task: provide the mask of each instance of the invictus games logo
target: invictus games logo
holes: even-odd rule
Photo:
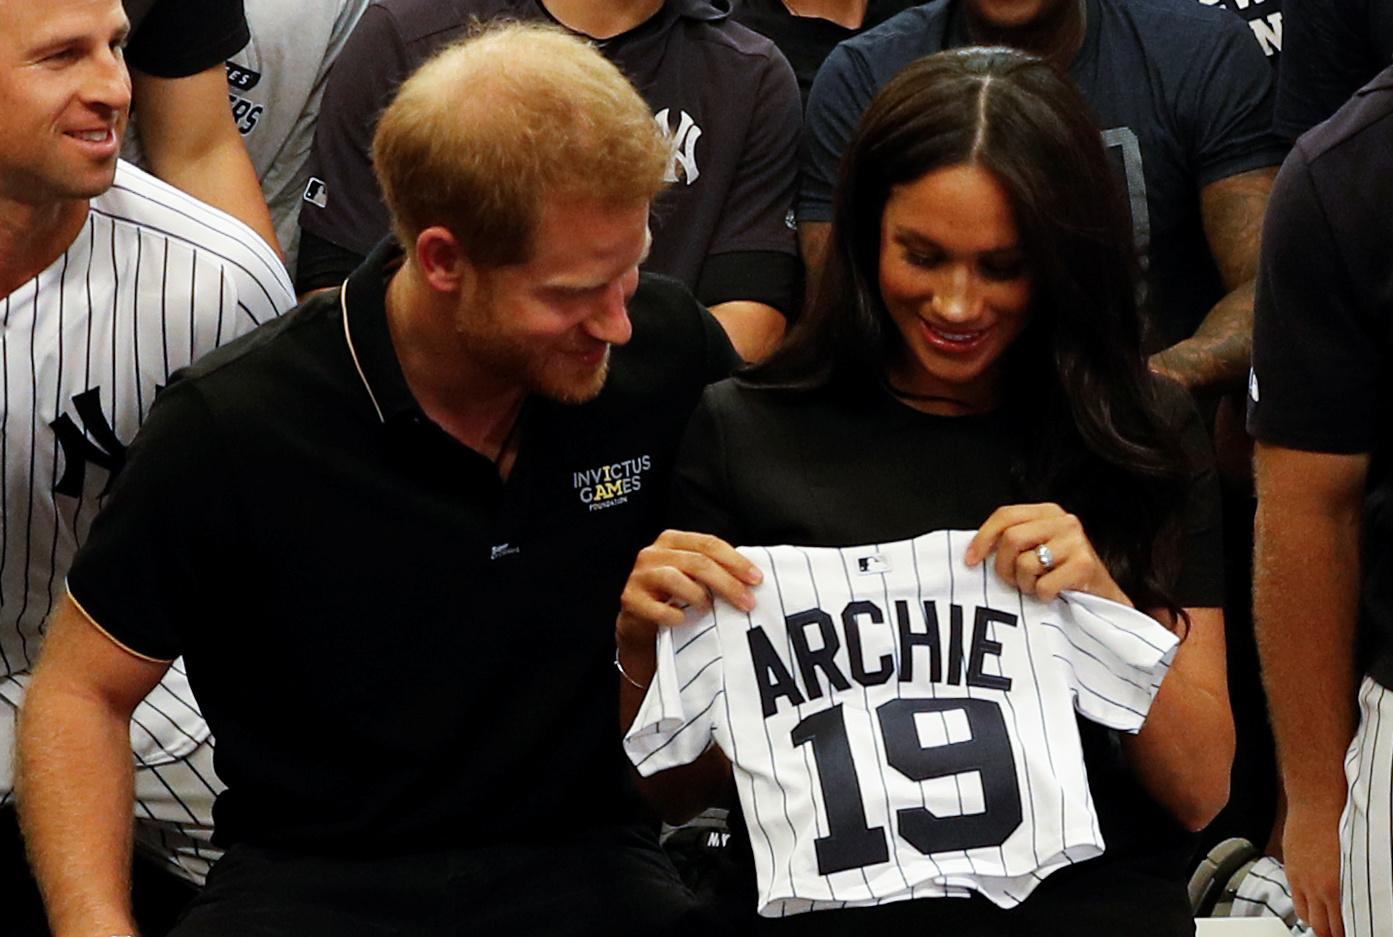
[[[673,160],[665,177],[665,182],[692,185],[698,179],[700,172],[697,162],[697,143],[703,133],[702,129],[686,111],[679,111],[677,126],[673,128],[669,108],[665,108],[655,113],[654,118],[659,127],[672,142],[673,150]]]
[[[642,486],[643,474],[651,469],[651,458],[648,454],[573,473],[573,486],[580,500],[591,512],[627,503],[629,496],[638,492]]]

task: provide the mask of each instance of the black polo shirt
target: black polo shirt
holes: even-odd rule
[[[1384,686],[1393,687],[1393,70],[1390,66],[1333,116],[1300,138],[1278,175],[1265,221],[1255,307],[1254,347],[1248,425],[1256,439],[1285,448],[1326,453],[1371,454],[1363,530],[1363,597],[1360,622],[1364,668]]]
[[[791,214],[799,157],[801,111],[794,73],[771,41],[727,19],[728,0],[669,0],[650,18],[629,31],[598,43],[599,50],[631,80],[675,145],[669,187],[655,199],[652,222],[653,244],[644,269],[678,278],[707,306],[734,300],[762,301],[787,313],[794,311],[799,269]],[[555,22],[542,0],[374,0],[342,51],[328,83],[309,163],[310,182],[300,212],[303,241],[297,276],[299,290],[337,284],[358,259],[390,231],[390,220],[371,166],[371,142],[377,119],[400,85],[419,65],[450,42],[462,39],[475,22],[502,19]]]
[[[621,587],[636,555],[658,532],[673,450],[704,384],[729,372],[736,359],[718,324],[675,282],[644,276],[630,306],[634,338],[614,351],[610,377],[597,399],[576,407],[533,398],[524,405],[516,465],[504,483],[492,462],[443,433],[416,405],[398,365],[384,312],[384,286],[394,249],[383,246],[337,291],[320,297],[180,372],[156,402],[70,575],[69,589],[95,622],[134,652],[161,660],[184,654],[195,695],[217,739],[216,769],[229,788],[214,807],[218,839],[314,852],[389,852],[543,839],[630,819],[636,811],[620,749],[612,635]]]

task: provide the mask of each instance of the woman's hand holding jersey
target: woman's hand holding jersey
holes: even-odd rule
[[[994,555],[994,566],[1001,579],[1028,595],[1050,602],[1065,590],[1085,592],[1129,606],[1133,604],[1115,581],[1093,547],[1078,517],[1052,503],[1003,506],[995,511],[983,524],[967,550],[964,562],[971,567]]]

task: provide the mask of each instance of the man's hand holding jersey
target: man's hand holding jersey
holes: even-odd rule
[[[667,530],[651,545],[641,550],[621,596],[621,608],[616,625],[616,643],[623,672],[631,683],[647,684],[654,673],[656,629],[683,624],[687,608],[708,609],[714,594],[746,612],[756,604],[751,588],[762,582],[763,573],[726,541],[708,534]]]

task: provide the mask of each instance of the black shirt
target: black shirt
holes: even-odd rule
[[[1256,42],[1275,69],[1279,69],[1284,35],[1283,0],[1196,0],[1203,5],[1219,5],[1233,12],[1247,23]],[[1284,1],[1291,4],[1291,0]]]
[[[247,45],[250,35],[244,12],[244,0],[124,0],[124,7],[133,28],[125,55],[131,68],[162,78],[180,78],[199,73],[222,63]]]
[[[1292,141],[1334,113],[1352,94],[1393,61],[1393,4],[1385,0],[1285,0],[1285,54],[1279,73],[1275,123],[1278,131]]]
[[[75,599],[118,641],[140,654],[164,660],[184,653],[193,690],[218,742],[215,766],[229,790],[215,803],[216,838],[314,852],[386,852],[540,839],[629,820],[635,808],[619,743],[612,633],[620,591],[636,554],[659,532],[673,450],[701,387],[731,368],[735,357],[718,325],[675,283],[645,276],[630,306],[634,339],[612,352],[611,373],[599,398],[578,407],[533,398],[524,406],[516,464],[505,483],[492,462],[443,433],[415,404],[397,363],[382,304],[389,249],[382,248],[339,290],[319,297],[180,373],[158,399],[68,580]]]
[[[1364,668],[1383,685],[1393,687],[1393,457],[1393,238],[1393,69],[1389,67],[1333,116],[1300,139],[1279,174],[1266,217],[1255,307],[1253,377],[1250,383],[1249,429],[1258,440],[1281,447],[1314,452],[1370,454],[1362,549],[1364,592],[1360,618]]]
[[[878,24],[922,0],[869,0],[861,27],[849,28],[820,17],[800,17],[791,12],[783,0],[737,0],[732,19],[771,39],[788,60],[796,76],[802,101],[806,104],[813,80],[822,63],[838,43]]]
[[[672,526],[715,533],[735,544],[841,546],[906,539],[936,529],[976,529],[996,507],[1024,500],[1012,470],[1020,455],[1020,436],[1006,412],[945,418],[915,411],[884,393],[863,397],[831,392],[795,393],[753,389],[728,380],[707,390],[683,442],[673,489]],[[1106,842],[1106,855],[1051,874],[1022,905],[1006,913],[982,897],[901,902],[861,912],[820,912],[792,916],[784,927],[799,933],[852,933],[909,924],[923,932],[980,935],[1055,933],[1175,935],[1193,933],[1180,865],[1189,838],[1141,790],[1123,764],[1115,737],[1098,725],[1079,720],[1090,784]],[[1173,594],[1182,607],[1219,607],[1223,597],[1218,491],[1205,430],[1193,406],[1176,395],[1170,402],[1196,469],[1184,515],[1184,565]]]
[[[801,115],[793,72],[771,41],[729,21],[723,1],[669,0],[652,17],[629,31],[599,43],[599,48],[635,85],[675,144],[670,186],[654,200],[652,248],[644,269],[680,279],[707,306],[733,300],[758,301],[792,313],[800,269],[790,214],[796,181]],[[371,141],[378,116],[410,73],[447,43],[464,38],[472,22],[509,18],[526,21],[552,19],[542,0],[377,0],[368,7],[336,63],[327,86],[309,163],[310,184],[299,216],[304,238],[296,284],[302,290],[338,283],[356,258],[389,233],[391,224],[371,166]]]

